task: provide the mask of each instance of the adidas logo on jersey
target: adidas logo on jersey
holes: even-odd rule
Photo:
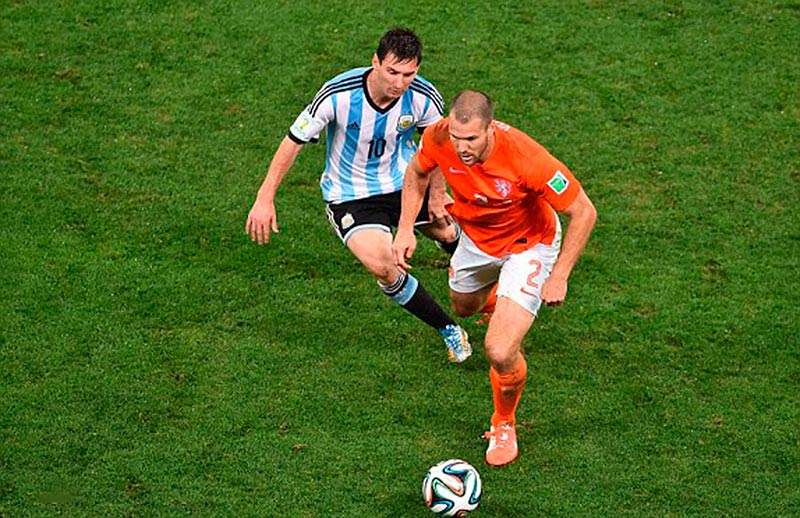
[[[347,126],[348,131],[349,130],[359,130],[360,128],[359,123],[355,121],[351,123]]]

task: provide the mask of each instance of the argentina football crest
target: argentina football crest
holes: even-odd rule
[[[398,119],[397,127],[397,131],[401,132],[405,132],[411,129],[415,128],[415,120],[413,114],[407,113],[402,113]]]

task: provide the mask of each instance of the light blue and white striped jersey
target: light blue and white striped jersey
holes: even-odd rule
[[[289,130],[289,137],[297,143],[316,142],[323,129],[327,129],[326,165],[320,181],[324,200],[333,204],[397,191],[402,188],[403,177],[408,163],[416,150],[414,129],[427,127],[443,117],[444,102],[436,88],[429,82],[417,75],[406,92],[401,97],[384,109],[377,108],[367,92],[366,79],[371,67],[362,67],[340,74],[324,84],[312,101],[299,116]]]

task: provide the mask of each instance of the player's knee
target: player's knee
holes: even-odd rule
[[[392,265],[380,263],[364,263],[364,265],[370,273],[374,276],[377,281],[384,285],[390,285],[396,281],[400,273],[397,269],[395,265]]]
[[[516,361],[518,348],[513,344],[492,339],[487,333],[485,340],[485,352],[487,359],[491,365],[501,372],[505,372],[513,366]]]
[[[480,307],[471,302],[466,300],[462,300],[455,298],[451,300],[451,308],[454,313],[459,317],[468,317],[474,315],[479,311]]]
[[[454,242],[458,236],[457,227],[452,223],[440,230],[438,236],[436,236],[437,241],[444,243],[449,243]]]
[[[445,225],[441,225],[434,223],[421,228],[422,233],[428,237],[440,243],[449,243],[455,241],[459,236],[458,227],[452,222]]]

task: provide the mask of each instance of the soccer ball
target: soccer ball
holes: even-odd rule
[[[473,466],[461,459],[450,459],[439,463],[429,469],[423,481],[422,487],[423,497],[428,507],[436,514],[448,517],[462,517],[478,507],[482,491],[482,486],[479,474]]]

